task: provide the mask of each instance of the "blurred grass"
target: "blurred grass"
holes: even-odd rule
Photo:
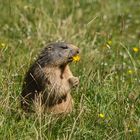
[[[52,1],[46,0],[35,1],[29,0],[20,1],[16,0],[0,0],[0,62],[1,66],[0,71],[0,139],[51,139],[76,139],[115,140],[136,140],[140,139],[140,90],[139,86],[140,82],[140,40],[140,20],[139,16],[140,10],[140,0],[116,0],[86,0],[75,1],[53,0]],[[24,115],[19,105],[19,97],[21,92],[21,88],[24,75],[30,65],[34,60],[44,44],[53,41],[58,41],[60,40],[70,42],[81,48],[81,61],[78,63],[70,65],[74,75],[80,76],[80,86],[72,92],[75,103],[75,107],[72,113],[66,117],[60,118],[58,117],[54,118],[50,115],[32,114],[27,118]],[[103,114],[103,119],[98,115]],[[134,47],[138,49],[138,51],[134,51]]]

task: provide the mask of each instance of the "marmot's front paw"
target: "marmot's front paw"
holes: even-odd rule
[[[73,87],[77,86],[79,83],[79,78],[77,77],[72,77],[68,79],[70,80],[69,81],[72,86]]]

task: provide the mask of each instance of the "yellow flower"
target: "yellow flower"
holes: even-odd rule
[[[137,47],[133,47],[133,51],[137,53],[139,50],[139,48]]]
[[[130,74],[133,74],[133,71],[132,70],[128,70],[129,75]]]
[[[109,50],[112,44],[112,42],[113,41],[109,40],[106,42],[107,43],[102,46],[104,48],[109,48]]]
[[[132,128],[132,132],[137,132],[137,129],[136,128]]]
[[[104,114],[100,113],[99,116],[100,118],[104,118],[106,116]]]
[[[0,47],[1,45],[1,49],[2,48],[6,47],[6,44],[5,43],[1,43]]]
[[[112,41],[110,40],[108,40],[107,43],[108,45],[112,45]]]
[[[76,62],[80,61],[80,56],[78,55],[74,56],[73,57],[73,61]]]

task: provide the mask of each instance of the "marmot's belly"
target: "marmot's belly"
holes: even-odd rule
[[[59,79],[58,81],[58,78],[56,82],[52,81],[55,82],[49,86],[49,91],[47,91],[51,94],[55,94],[55,96],[56,100],[57,100],[55,105],[48,107],[47,108],[47,112],[51,112],[55,114],[66,113],[68,113],[72,111],[73,102],[72,98],[70,94],[70,85],[67,79]],[[66,99],[62,100],[61,99],[62,95],[63,96],[66,95]],[[61,100],[61,102],[58,101]]]
[[[68,81],[69,80],[64,79],[60,79],[54,82],[55,81],[52,81],[50,86],[49,84],[48,90],[50,91],[47,91],[51,93],[50,94],[52,93],[57,95],[56,96],[58,95],[59,96],[66,94],[70,92],[70,85]]]
[[[67,101],[62,101],[62,103],[54,105],[55,106],[49,107],[47,108],[47,112],[54,113],[55,114],[66,113],[70,113],[72,111],[73,105],[73,100],[70,94],[68,94],[66,100]]]

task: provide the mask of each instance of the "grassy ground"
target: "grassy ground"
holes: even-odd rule
[[[140,40],[140,0],[89,0],[85,1],[83,0],[77,1],[72,0],[66,1],[62,0],[56,1],[58,0],[26,0],[22,1],[18,0],[1,0],[0,3],[0,139],[3,140],[25,140],[32,140],[36,139],[41,140],[47,139],[52,140],[62,140],[64,139],[75,140],[140,140],[140,85]],[[34,60],[36,56],[46,42],[62,40],[76,44],[81,50],[81,60],[79,63],[70,65],[74,75],[81,77],[80,78],[80,86],[72,92],[75,102],[75,107],[72,113],[66,117],[58,118],[60,117],[54,118],[49,115],[31,114],[27,119],[24,115],[20,107],[18,98],[20,96],[23,78],[29,66]]]

